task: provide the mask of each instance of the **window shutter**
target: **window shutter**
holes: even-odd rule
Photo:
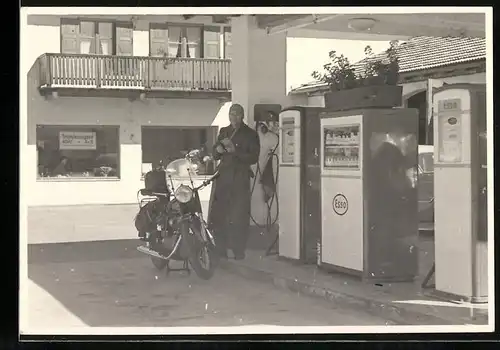
[[[61,20],[61,53],[66,54],[79,54],[79,26],[78,22],[73,21],[69,20]]]
[[[229,28],[225,28],[224,31],[224,58],[226,59],[230,59],[231,57],[231,29]]]
[[[162,57],[167,53],[168,47],[167,49],[168,41],[168,30],[159,28],[150,28],[150,56],[157,57]]]
[[[116,29],[116,54],[120,56],[133,56],[133,29],[132,25],[124,24],[117,24]]]
[[[204,27],[204,58],[213,59],[220,59],[220,28],[214,27]]]

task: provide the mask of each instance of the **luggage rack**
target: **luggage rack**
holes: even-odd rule
[[[151,202],[155,201],[157,198],[158,197],[142,194],[142,190],[139,190],[137,194],[137,197],[140,209],[146,205]]]

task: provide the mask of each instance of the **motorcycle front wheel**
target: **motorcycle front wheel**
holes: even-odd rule
[[[193,220],[193,221],[184,225],[183,230],[183,237],[186,241],[189,253],[189,263],[195,272],[201,279],[208,280],[213,277],[217,263],[217,255],[213,246],[204,236],[202,232],[202,224],[197,220]]]

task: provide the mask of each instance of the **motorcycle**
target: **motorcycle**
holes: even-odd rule
[[[135,220],[140,239],[146,243],[136,248],[137,250],[150,256],[153,264],[158,270],[167,269],[167,274],[171,271],[186,271],[190,273],[189,265],[200,278],[207,280],[213,277],[218,260],[215,248],[215,241],[203,217],[199,191],[213,182],[218,176],[218,171],[200,185],[195,188],[192,176],[198,173],[199,168],[211,161],[211,157],[206,156],[200,162],[199,158],[200,150],[195,150],[190,152],[183,158],[172,161],[165,168],[162,163],[158,168],[151,171],[146,175],[155,173],[156,182],[152,185],[146,181],[146,188],[139,190],[139,194],[148,198],[140,201],[139,205],[140,209]],[[176,175],[182,176],[188,174],[191,186],[182,184],[175,188],[172,177]],[[168,265],[173,260],[183,262],[183,269],[173,269]],[[169,178],[170,185],[166,184]]]

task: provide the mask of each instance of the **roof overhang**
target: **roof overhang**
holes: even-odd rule
[[[449,36],[461,37],[459,36],[485,38],[485,13],[426,13],[394,14],[336,14],[306,15],[280,16],[264,16],[268,17],[274,17],[272,21],[258,21],[260,27],[267,30],[269,35],[286,32],[289,37],[307,37],[364,40],[403,40],[416,36],[434,36],[438,37]],[[374,24],[371,28],[363,30],[352,28],[353,20],[364,18],[373,19]]]

